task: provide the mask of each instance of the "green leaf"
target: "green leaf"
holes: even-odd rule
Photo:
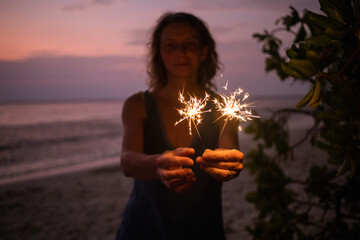
[[[301,55],[295,51],[291,48],[290,48],[286,50],[286,53],[288,57],[292,59],[293,58],[301,58]]]
[[[296,70],[298,72],[305,78],[309,78],[313,76],[317,73],[317,71],[313,64],[307,59],[291,59],[288,64],[289,67]]]
[[[265,69],[267,72],[277,68],[278,64],[276,60],[277,59],[271,58],[266,58],[265,63]]]
[[[313,86],[305,96],[297,103],[296,108],[299,109],[300,109],[306,106],[310,101],[312,99],[315,87],[315,85],[313,85]]]
[[[321,7],[320,9],[330,17],[340,23],[344,25],[346,24],[346,23],[343,16],[338,4],[334,4],[334,3],[328,0],[319,0]]]
[[[298,33],[297,33],[296,37],[294,41],[296,43],[304,40],[307,34],[305,29],[303,24],[302,26],[301,24],[301,26]]]
[[[322,46],[326,46],[328,45],[333,46],[335,47],[339,45],[339,41],[337,40],[332,39],[328,37],[328,36],[324,34],[324,35],[315,36],[307,39],[305,41],[310,45],[312,45],[316,47]]]
[[[266,37],[266,35],[257,33],[255,33],[254,35],[253,33],[253,38],[256,38],[260,41],[264,41]]]
[[[348,31],[348,29],[340,28],[342,29],[337,29],[329,27],[326,28],[324,33],[330,38],[335,40],[339,40],[339,41],[343,39],[345,35]]]
[[[294,58],[295,59],[306,59],[306,50],[302,49],[300,49],[294,44],[292,44],[291,48],[287,49],[286,52],[287,56],[292,59]]]
[[[335,28],[343,27],[344,25],[329,17],[318,14],[308,10],[306,10],[305,13],[304,19],[310,23],[315,25],[317,27],[324,30],[326,27],[330,27]]]
[[[285,15],[287,16],[282,17],[276,21],[276,25],[279,21],[282,21],[282,23],[286,28],[287,31],[289,31],[292,26],[294,26],[302,20],[300,18],[298,12],[294,7],[290,6],[291,11],[290,15]]]
[[[349,168],[350,158],[349,160],[349,155],[347,154],[343,161],[343,162],[342,166],[338,169],[337,175],[338,177],[344,175],[348,169]]]
[[[285,74],[286,74],[294,78],[299,79],[305,79],[305,77],[301,75],[301,73],[295,69],[290,67],[289,66],[288,64],[284,63],[283,64],[282,62],[281,67]]]
[[[322,64],[323,60],[323,59],[316,51],[312,50],[308,50],[306,53],[306,57],[315,67],[320,68]]]

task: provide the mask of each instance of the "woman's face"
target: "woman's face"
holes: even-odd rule
[[[200,41],[199,33],[193,28],[187,24],[174,22],[170,24],[164,28],[161,34],[160,41],[160,53],[163,63],[165,66],[169,79],[174,78],[191,78],[196,79],[197,75],[198,69],[201,63],[206,57],[207,52],[207,48],[202,47]]]

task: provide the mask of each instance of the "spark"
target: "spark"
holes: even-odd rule
[[[192,135],[192,124],[193,124],[199,137],[200,138],[201,138],[199,132],[196,125],[200,124],[203,119],[202,114],[207,112],[211,112],[211,109],[203,111],[210,96],[209,94],[205,92],[205,96],[203,99],[192,96],[189,94],[190,99],[187,102],[185,99],[182,92],[179,91],[179,100],[184,106],[185,107],[181,109],[177,109],[179,113],[182,118],[174,124],[176,125],[185,120],[189,121],[188,122],[189,130],[189,134]]]
[[[224,118],[224,124],[219,137],[221,136],[226,125],[229,120],[235,119],[239,121],[245,122],[254,118],[260,118],[260,117],[252,114],[251,110],[247,109],[254,103],[246,103],[245,100],[249,98],[250,95],[248,93],[244,93],[244,89],[238,88],[236,91],[232,92],[228,95],[218,93],[221,99],[221,100],[216,99],[218,98],[213,99],[217,109],[221,114],[219,118],[215,120],[216,121],[220,119],[220,118]],[[228,84],[227,82],[224,88],[227,91]],[[241,127],[239,124],[239,129],[241,132]]]
[[[227,84],[223,87],[221,87],[227,91],[228,83],[228,82],[225,83]]]

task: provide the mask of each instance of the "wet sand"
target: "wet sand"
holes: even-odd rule
[[[114,239],[118,227],[121,221],[121,216],[128,198],[132,185],[132,179],[127,178],[123,175],[119,164],[107,164],[106,166],[67,172],[55,175],[23,180],[19,182],[0,185],[0,239],[37,239]],[[245,195],[256,187],[252,177],[245,168],[237,179],[224,183],[223,192],[223,204],[224,224],[228,240],[243,239],[252,239],[244,229],[245,226],[250,224],[253,219],[257,214],[252,204],[246,202]],[[301,177],[305,171],[305,166],[313,159],[326,158],[309,146],[303,146],[296,155],[295,160],[305,158],[305,161],[293,161],[288,163],[287,169],[291,175]],[[246,152],[252,148],[254,144],[248,137],[244,137],[240,147]]]

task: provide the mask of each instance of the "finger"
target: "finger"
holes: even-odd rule
[[[214,168],[210,167],[206,167],[201,165],[200,166],[201,169],[209,174],[216,179],[220,181],[227,181],[236,177],[241,173],[239,172],[238,172],[222,169]]]
[[[188,178],[183,178],[175,179],[168,181],[165,182],[165,185],[170,189],[175,190],[180,188],[181,190],[181,186],[188,184],[189,182],[193,182],[193,178],[195,177],[186,177]]]
[[[175,189],[175,191],[182,194],[188,191],[191,187],[192,186],[193,186],[196,181],[195,177],[190,178],[185,184],[184,184]]]
[[[194,163],[192,159],[187,157],[180,156],[176,156],[165,154],[164,154],[157,158],[156,163],[157,167],[160,168],[168,168],[166,169],[175,168],[180,168],[183,166],[187,166],[189,167],[193,165]]]
[[[214,150],[206,149],[204,153],[203,152],[203,157],[209,160],[214,160],[223,159],[227,161],[238,161],[243,159],[244,158],[244,154],[238,150],[236,149],[218,149]]]
[[[196,163],[209,167],[218,168],[227,170],[240,171],[243,169],[243,163],[241,162],[233,162],[215,161],[210,161],[206,160],[201,157],[199,157],[196,159]]]
[[[195,152],[196,151],[192,148],[177,148],[173,151],[174,155],[182,156],[186,156],[189,157],[193,155]]]
[[[167,181],[179,178],[185,178],[191,176],[191,177],[195,175],[194,174],[193,171],[189,168],[184,168],[173,170],[171,170],[159,168],[158,171],[157,170],[159,176],[162,181],[167,180]]]
[[[218,149],[214,151],[215,150],[206,149],[202,156],[205,160],[214,161],[242,161],[244,157],[244,154],[238,150],[234,149],[230,150],[222,149]]]

